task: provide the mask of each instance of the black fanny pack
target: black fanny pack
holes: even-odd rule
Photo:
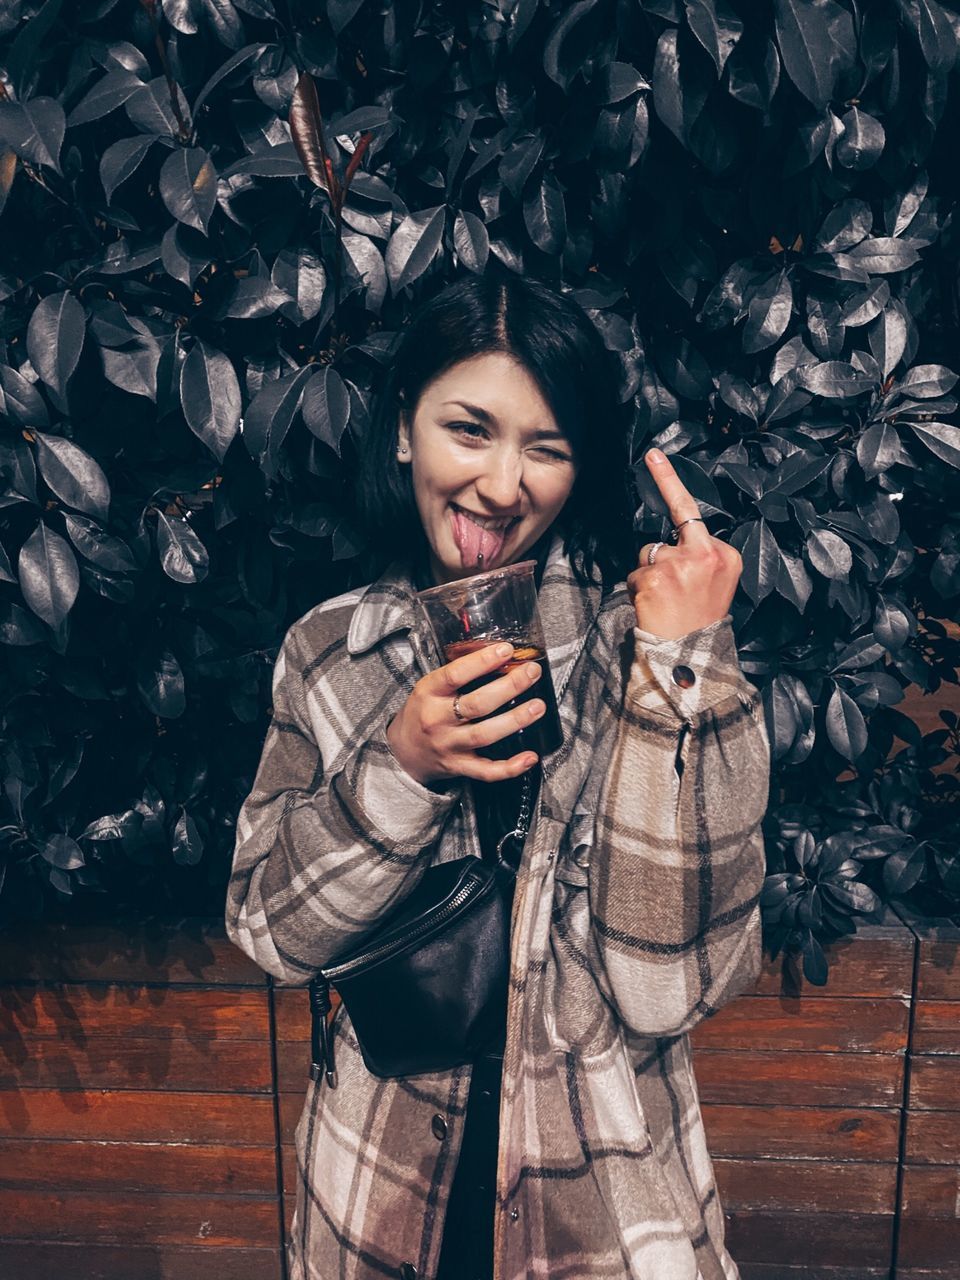
[[[503,861],[494,864],[472,856],[430,866],[401,906],[357,948],[338,957],[310,982],[312,1079],[324,1074],[331,1087],[336,1083],[332,1036],[326,1019],[330,1008],[329,986],[335,987],[350,1017],[366,1068],[381,1079],[446,1070],[472,1061],[502,1040],[507,998],[510,942],[510,919],[515,871]]]

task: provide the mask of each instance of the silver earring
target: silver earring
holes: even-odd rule
[[[398,451],[400,455],[401,454],[404,455],[408,453],[408,449],[405,447],[400,447]]]

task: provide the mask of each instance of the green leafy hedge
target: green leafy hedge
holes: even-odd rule
[[[643,0],[282,3],[269,0],[11,1],[0,16],[0,466],[0,622],[5,790],[0,913],[15,916],[220,911],[238,805],[249,787],[265,727],[272,662],[285,626],[319,600],[370,577],[350,503],[350,481],[393,337],[410,303],[459,271],[482,272],[490,259],[571,290],[620,359],[622,400],[635,403],[634,460],[654,441],[668,451],[717,532],[740,548],[746,568],[734,608],[745,668],[762,687],[775,758],[764,905],[772,945],[802,945],[808,977],[826,977],[820,944],[898,894],[942,911],[960,900],[955,715],[925,739],[896,708],[906,685],[956,684],[959,643],[942,625],[960,593],[957,399],[957,74],[960,16],[935,0]],[[637,538],[661,528],[662,512],[639,465]]]

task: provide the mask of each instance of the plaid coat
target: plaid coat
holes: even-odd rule
[[[566,740],[546,761],[538,805],[518,876],[514,905],[495,1226],[496,1280],[734,1280],[739,1272],[724,1246],[724,1222],[704,1137],[687,1031],[753,982],[760,967],[759,893],[765,869],[760,827],[768,794],[769,747],[757,693],[739,668],[729,617],[674,641],[640,630],[624,586],[608,594],[576,584],[558,538],[554,539],[538,597]],[[225,921],[230,938],[270,974],[287,984],[304,984],[321,966],[351,946],[413,887],[428,863],[481,852],[470,787],[434,792],[407,775],[389,751],[384,729],[431,662],[407,574],[395,565],[377,582],[319,605],[290,627],[275,665],[273,714],[254,786],[241,811]],[[333,1024],[339,1087],[311,1082],[295,1134],[300,1177],[289,1254],[291,1280],[422,1280],[435,1274],[445,1213],[462,1135],[470,1067],[388,1082],[366,1072],[342,1005]]]

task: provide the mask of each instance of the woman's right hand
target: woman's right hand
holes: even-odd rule
[[[423,785],[455,777],[466,777],[490,783],[521,775],[536,764],[539,756],[526,750],[504,761],[489,760],[477,754],[478,748],[483,748],[529,726],[545,712],[545,703],[535,698],[494,717],[497,708],[528,690],[542,674],[537,662],[526,662],[480,688],[459,696],[459,710],[465,720],[458,720],[454,711],[454,699],[464,686],[503,667],[514,651],[510,644],[491,644],[429,672],[417,682],[400,711],[390,723],[385,734],[393,754],[405,770]]]

